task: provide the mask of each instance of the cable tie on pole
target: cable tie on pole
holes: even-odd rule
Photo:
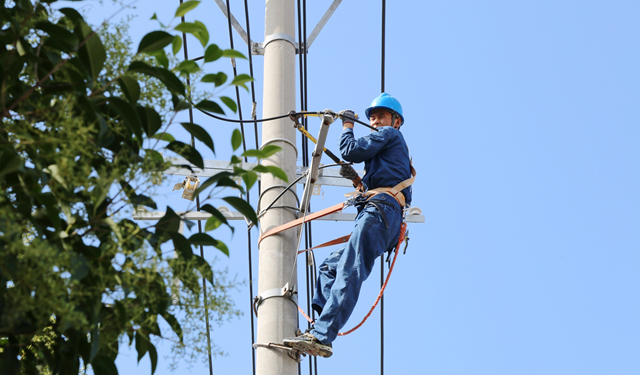
[[[256,111],[257,103],[255,102],[252,103],[252,108],[251,117],[254,121],[255,120],[257,119],[256,115]]]

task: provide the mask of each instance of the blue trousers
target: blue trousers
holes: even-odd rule
[[[344,247],[333,252],[319,267],[313,304],[322,311],[315,322],[314,328],[309,332],[325,344],[334,341],[340,329],[344,327],[354,309],[363,283],[370,274],[377,258],[396,244],[399,236],[402,219],[402,211],[398,202],[388,194],[377,194],[369,201],[380,202],[377,206],[383,211],[389,228],[386,227],[380,212],[373,204],[369,203],[359,209],[355,222],[355,227],[349,240]]]

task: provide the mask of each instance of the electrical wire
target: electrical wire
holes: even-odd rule
[[[319,116],[324,112],[317,112],[307,111],[295,112],[288,114],[284,115],[280,115],[268,118],[261,119],[243,120],[236,120],[223,117],[213,114],[205,110],[199,108],[195,108],[199,111],[207,116],[217,119],[222,121],[234,123],[255,123],[271,121],[277,120],[285,118],[290,117],[290,115],[311,116]],[[348,119],[375,131],[379,130],[368,124],[357,119],[342,115],[334,113],[335,117]]]
[[[202,276],[203,290],[203,300],[205,311],[205,320],[207,343],[207,349],[209,369],[209,374],[213,375],[213,370],[211,348],[210,326],[208,310],[208,299],[207,292],[206,277]],[[182,32],[184,60],[188,62],[188,47],[186,33]],[[200,213],[200,197],[196,196],[196,211]],[[193,110],[190,106],[188,113],[189,113],[189,121],[193,124]],[[191,136],[191,146],[196,150],[195,138],[193,134]],[[198,219],[198,232],[202,234],[202,222]],[[200,244],[200,255],[204,260],[204,247]],[[187,87],[191,87],[189,74],[187,76]],[[185,23],[185,16],[183,15],[180,20]],[[183,0],[179,0],[181,6],[183,4]],[[190,97],[190,89],[188,94]]]
[[[248,225],[247,230],[248,252],[249,282],[250,286],[249,291],[250,295],[250,309],[253,305],[253,286],[251,254],[252,243],[251,238],[251,226]],[[233,121],[239,123],[242,136],[242,142],[243,152],[247,151],[246,142],[246,138],[244,128],[245,121],[243,119],[241,102],[240,98],[239,87],[235,86],[236,97],[238,108],[239,121]],[[232,15],[229,0],[226,1],[230,48],[234,50],[234,44],[231,20]],[[254,329],[254,316],[250,313],[251,318],[252,368],[253,374],[255,375],[256,371],[256,363],[255,352],[253,346],[255,334]],[[250,34],[248,34],[248,42],[250,65],[250,73],[253,77],[253,69],[251,55]],[[237,71],[235,59],[231,59],[234,78],[237,77]],[[247,30],[249,30],[248,11],[247,4],[245,0],[245,13]],[[255,105],[255,88],[252,81],[252,105]],[[247,189],[247,203],[251,203],[250,196],[250,191]],[[256,145],[257,143],[257,125],[254,121],[254,127],[256,127]],[[244,161],[248,163],[248,158],[244,156]]]
[[[385,57],[386,41],[385,43],[386,35],[386,0],[382,0],[382,9],[381,42],[381,92],[385,93]],[[380,374],[384,375],[384,296],[382,296],[380,303],[380,322],[381,326],[380,343]],[[380,266],[381,266],[380,276],[381,288],[384,284],[384,263],[383,258],[381,258]]]

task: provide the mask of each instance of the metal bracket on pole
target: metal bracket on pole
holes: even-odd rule
[[[259,295],[254,297],[253,304],[254,312],[257,318],[258,314],[258,309],[263,302],[267,299],[277,297],[284,297],[290,299],[297,307],[297,293],[288,283],[282,288],[276,288],[268,290]]]
[[[264,348],[277,349],[285,350],[290,358],[294,359],[297,362],[301,362],[302,360],[301,356],[306,356],[306,353],[301,352],[291,347],[286,346],[281,344],[273,343],[269,343],[263,344],[259,343],[255,343],[251,346],[255,349],[262,347]]]
[[[271,42],[275,40],[285,40],[291,43],[294,47],[297,53],[303,53],[309,49],[314,41],[340,4],[343,0],[334,0],[330,6],[311,33],[307,39],[307,43],[304,47],[301,42],[299,43],[295,42],[294,38],[286,34],[273,34],[266,37],[264,43],[259,43],[249,40],[247,33],[234,17],[228,10],[223,0],[214,0],[227,18],[231,17],[231,23],[233,27],[246,44],[251,46],[251,53],[255,55],[264,55],[264,48]]]
[[[233,15],[228,12],[226,5],[223,1],[224,0],[215,0],[217,4],[223,13],[227,18],[231,17],[231,23],[234,28],[245,42],[248,45],[252,45],[252,43],[248,38],[247,34],[242,27],[237,21]]]
[[[342,0],[334,0],[334,1],[318,23],[312,32],[307,39],[306,51],[308,51],[311,45],[322,29],[340,4]]]

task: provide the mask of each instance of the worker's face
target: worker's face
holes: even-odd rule
[[[397,129],[399,129],[401,121],[400,118],[396,118],[395,124],[392,124],[392,119],[393,117],[391,113],[383,109],[378,109],[372,111],[369,116],[370,125],[375,128],[387,126],[392,126]]]

